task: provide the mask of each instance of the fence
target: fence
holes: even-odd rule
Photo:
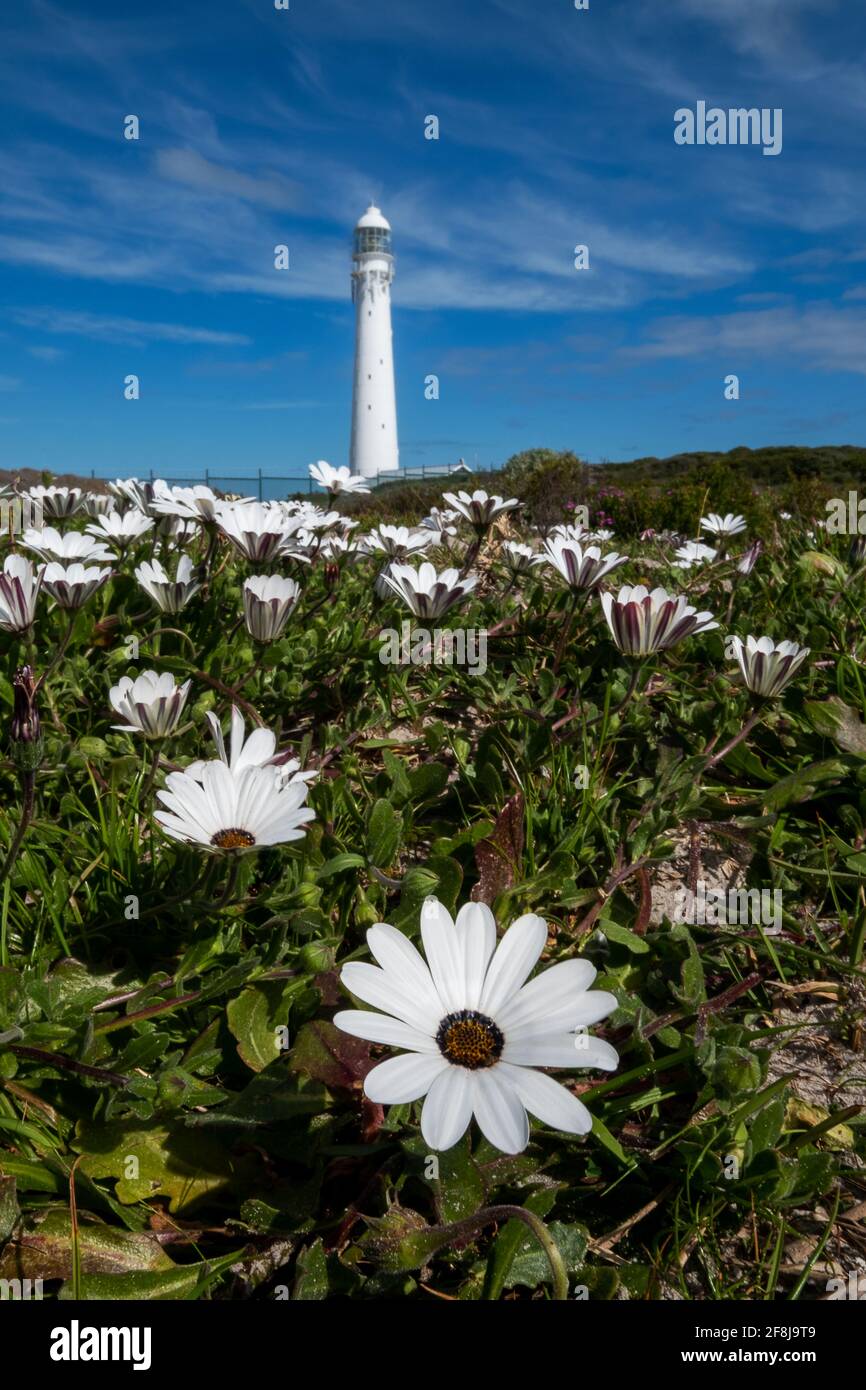
[[[308,475],[284,475],[264,474],[260,468],[252,475],[220,475],[212,473],[206,468],[203,475],[169,475],[150,469],[148,479],[152,482],[158,477],[175,486],[193,486],[203,484],[223,492],[236,492],[246,495],[254,494],[261,501],[297,493],[322,493],[326,491]],[[378,472],[365,480],[372,489],[386,483],[415,481],[458,474],[470,478],[473,471],[463,463],[443,465],[422,465],[416,468],[403,468]],[[95,478],[97,473],[92,468],[90,477]]]

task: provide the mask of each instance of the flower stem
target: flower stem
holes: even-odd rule
[[[37,693],[46,683],[48,679],[63,658],[71,638],[77,616],[77,610],[70,613],[69,620],[65,633],[49,665],[40,677],[36,687]]]
[[[22,814],[18,827],[0,871],[0,885],[4,882],[15,863],[19,854],[25,835],[33,816],[35,801],[35,771],[25,771],[21,773],[22,791]]]
[[[761,718],[762,710],[755,708],[737,735],[733,738],[720,750],[708,759],[706,767],[711,768],[721,761],[737,746],[746,738]]]
[[[515,1219],[521,1221],[528,1227],[546,1255],[551,1271],[554,1301],[564,1301],[568,1299],[568,1275],[561,1252],[544,1224],[537,1215],[518,1205],[503,1204],[482,1209],[473,1215],[444,1228],[450,1238],[456,1240],[494,1222]]]

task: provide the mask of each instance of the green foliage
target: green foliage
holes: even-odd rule
[[[376,560],[351,557],[333,577],[319,560],[302,573],[303,597],[282,638],[260,654],[235,624],[248,567],[220,545],[208,588],[171,624],[148,612],[126,562],[79,616],[42,697],[45,754],[37,775],[35,817],[0,895],[0,1269],[46,1280],[50,1298],[428,1298],[423,1286],[459,1300],[550,1297],[554,1287],[549,1254],[514,1209],[542,1221],[576,1297],[788,1297],[772,1251],[865,1158],[862,1119],[833,1095],[804,1109],[796,1046],[812,988],[822,986],[822,1028],[854,1057],[862,1042],[866,772],[864,573],[850,568],[843,538],[808,539],[826,487],[864,467],[857,451],[826,451],[826,482],[814,482],[815,451],[765,449],[589,469],[572,454],[531,449],[486,483],[523,499],[522,539],[583,504],[630,558],[616,579],[667,584],[717,616],[721,626],[648,662],[638,678],[608,638],[596,596],[576,605],[549,570],[509,584],[495,537],[477,558],[480,581],[467,606],[445,619],[487,632],[487,667],[383,667],[376,637],[405,614],[373,591]],[[535,1124],[524,1155],[498,1155],[473,1128],[449,1153],[429,1155],[414,1102],[384,1110],[364,1097],[364,1077],[388,1052],[337,1030],[331,1016],[352,1003],[338,978],[344,960],[367,960],[366,929],[385,920],[417,941],[421,905],[433,893],[452,911],[471,898],[491,903],[501,926],[536,911],[550,924],[544,964],[585,957],[619,1006],[597,1029],[620,1051],[616,1074],[579,1070],[571,1080],[593,1114],[593,1133],[578,1139]],[[235,873],[156,829],[141,744],[114,729],[108,686],[149,666],[193,681],[186,724],[164,749],[164,771],[212,754],[204,712],[227,718],[233,698],[318,775],[308,797],[317,817],[301,840],[242,858]],[[782,890],[783,932],[681,923],[651,909],[660,878],[739,854],[747,884]],[[797,679],[724,758],[708,760],[741,732],[750,709],[723,648],[729,632],[804,640],[813,651]],[[693,572],[672,569],[672,546],[634,540],[647,527],[693,535],[709,510],[743,512],[750,527],[729,558]],[[389,487],[345,505],[366,519],[415,520],[455,480]],[[0,762],[0,844],[12,844],[21,804],[18,768]],[[38,670],[62,644],[66,623],[45,603],[35,631]],[[0,720],[9,725],[12,669],[28,654],[20,639],[3,633]],[[767,546],[751,576],[737,576],[739,549],[757,534]],[[431,555],[439,567],[462,563],[469,537]]]

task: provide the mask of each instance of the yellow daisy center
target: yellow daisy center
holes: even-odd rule
[[[242,829],[232,828],[218,831],[211,839],[211,844],[222,849],[248,848],[255,845],[255,837],[249,832]]]
[[[445,1017],[437,1031],[436,1040],[441,1052],[450,1063],[472,1069],[494,1066],[499,1058],[504,1042],[503,1035],[493,1020],[473,1010],[462,1010]]]

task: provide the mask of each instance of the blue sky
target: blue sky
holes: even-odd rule
[[[866,435],[866,194],[862,155],[866,133],[866,9],[850,0],[599,0],[580,12],[570,0],[296,0],[279,12],[271,0],[24,3],[7,9],[0,46],[0,464],[98,474],[303,473],[316,458],[347,462],[353,335],[348,271],[351,226],[373,197],[392,221],[397,262],[394,318],[401,462],[413,466],[457,459],[488,466],[529,445],[569,448],[592,460],[770,443],[863,443]],[[677,146],[673,112],[702,100],[711,105],[783,109],[783,152],[767,158],[758,147]],[[141,400],[122,399],[126,374],[140,375]],[[273,270],[273,247],[290,246],[291,270]],[[574,270],[574,245],[590,246],[590,270]],[[140,117],[140,140],[123,140],[126,115]],[[740,376],[740,400],[723,399],[727,374]],[[440,140],[424,140],[425,116],[439,116]],[[440,400],[424,400],[424,378],[440,377]]]

